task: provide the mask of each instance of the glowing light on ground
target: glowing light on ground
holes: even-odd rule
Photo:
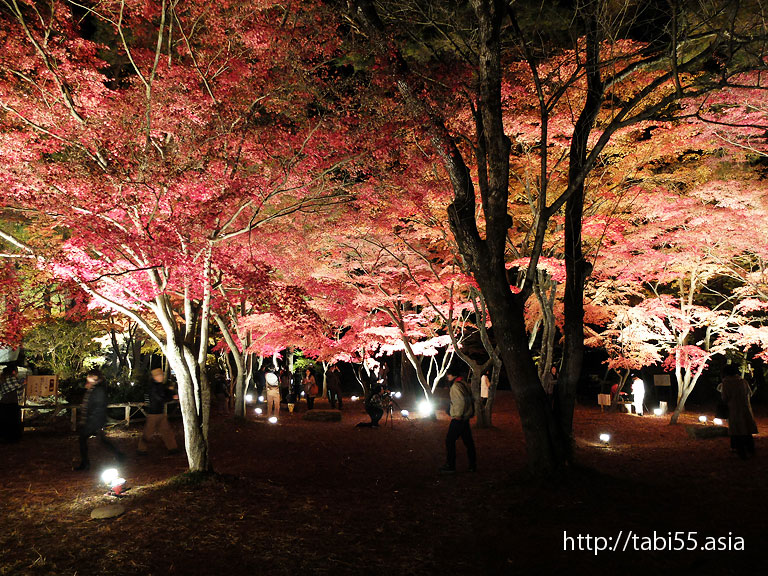
[[[268,422],[272,424],[276,424],[278,421],[277,417],[273,416],[268,419]]]
[[[265,399],[264,396],[259,396],[258,398],[258,402],[264,402]]]
[[[256,408],[255,411],[255,412],[257,415],[261,415],[263,412],[264,411],[260,408]]]
[[[402,395],[400,391],[394,393],[394,397],[397,399],[401,398]]]
[[[404,409],[402,410],[401,411],[401,415],[406,418],[409,416],[409,411]]]
[[[654,415],[658,416],[662,416],[663,415],[663,411],[661,408],[658,408],[654,409]]]
[[[433,410],[432,404],[428,400],[424,400],[419,403],[418,407],[419,413],[422,417],[426,417],[432,414]]]
[[[601,433],[599,437],[600,441],[606,444],[610,441],[611,438],[610,434],[605,433]]]
[[[111,486],[114,481],[118,479],[119,473],[116,468],[108,468],[103,471],[101,477],[102,481],[106,484]]]
[[[723,425],[723,420],[719,418],[714,418],[713,421],[714,424],[719,426]]]
[[[706,423],[708,420],[707,416],[702,415],[697,419],[702,423]]]
[[[253,400],[253,396],[250,394],[249,394],[245,396],[246,402],[252,402]]]
[[[352,401],[356,401],[360,398],[357,396],[351,396],[350,399]]]

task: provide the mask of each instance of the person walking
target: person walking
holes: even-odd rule
[[[455,473],[456,465],[456,441],[461,438],[467,450],[469,468],[472,472],[476,471],[476,451],[471,429],[470,421],[474,414],[474,401],[470,389],[462,377],[450,369],[445,376],[451,384],[450,391],[450,404],[448,412],[451,418],[445,441],[446,449],[446,463],[440,470],[447,473]]]
[[[156,434],[160,435],[169,454],[177,453],[179,451],[174,433],[170,426],[165,409],[165,404],[171,398],[166,384],[164,369],[156,368],[151,371],[151,379],[149,386],[147,398],[146,421],[143,433],[139,440],[137,454],[142,455],[147,455],[147,444]]]
[[[23,425],[21,417],[21,404],[26,380],[18,377],[18,368],[14,365],[8,365],[3,368],[0,378],[0,441],[7,443],[15,443],[21,440],[23,429]]]
[[[723,372],[721,394],[723,401],[728,405],[728,432],[731,439],[731,447],[736,450],[739,457],[743,459],[754,455],[755,447],[753,435],[758,433],[750,402],[751,391],[747,382],[739,376],[738,371],[735,365],[729,364],[724,367]]]
[[[119,461],[124,460],[124,454],[110,441],[106,437],[103,428],[106,423],[107,398],[104,377],[100,370],[95,369],[86,373],[86,391],[81,410],[81,419],[79,437],[79,445],[81,461],[74,469],[80,471],[88,470],[90,466],[87,441],[92,436],[97,436],[102,444],[110,450]]]

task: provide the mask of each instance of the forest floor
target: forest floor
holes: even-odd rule
[[[597,407],[578,407],[575,414],[577,464],[557,483],[532,482],[525,473],[525,454],[519,418],[510,394],[501,392],[497,399],[493,428],[473,430],[478,452],[478,473],[468,472],[463,444],[458,445],[458,473],[440,475],[448,418],[403,420],[375,429],[356,429],[353,424],[365,419],[361,403],[346,402],[341,422],[311,422],[301,419],[305,412],[283,413],[276,426],[251,416],[242,423],[221,415],[212,422],[210,444],[215,475],[199,479],[183,475],[187,465],[184,455],[166,455],[161,444],[151,445],[149,456],[136,456],[135,447],[143,424],[114,428],[108,433],[129,456],[120,470],[131,488],[120,501],[127,511],[110,520],[91,520],[92,509],[117,502],[99,481],[99,470],[114,462],[94,438],[91,442],[92,471],[73,472],[71,463],[77,459],[77,436],[62,429],[27,429],[20,444],[0,445],[0,575],[145,575],[432,574],[623,574],[743,574],[763,565],[768,543],[765,526],[768,503],[768,415],[758,409],[757,457],[743,462],[730,452],[727,438],[695,439],[686,433],[686,425],[698,425],[692,412],[676,427],[659,417],[600,412]],[[722,548],[714,551],[678,551],[694,544]],[[595,547],[612,546],[621,533],[617,551],[595,551]],[[604,430],[613,434],[607,447],[597,439]],[[181,438],[180,420],[172,423]]]

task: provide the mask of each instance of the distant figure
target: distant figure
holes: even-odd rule
[[[543,386],[548,399],[552,404],[555,394],[557,385],[558,377],[558,370],[556,365],[552,365],[548,374],[545,374],[543,380]]]
[[[377,373],[377,380],[379,384],[388,389],[389,387],[388,377],[389,373],[389,365],[383,360],[379,365]]]
[[[633,403],[636,414],[643,416],[643,405],[644,401],[645,389],[643,380],[638,377],[633,381],[632,386]]]
[[[384,413],[383,399],[382,395],[384,388],[379,385],[374,385],[366,398],[364,404],[365,410],[370,418],[370,422],[360,422],[355,426],[359,428],[366,427],[378,427],[378,424]]]
[[[728,430],[731,441],[731,446],[737,453],[740,458],[744,459],[755,454],[755,447],[753,435],[758,433],[750,402],[751,391],[747,382],[738,375],[738,370],[734,364],[724,366],[721,393],[723,401],[727,403],[728,409]]]
[[[302,382],[307,402],[307,409],[312,410],[314,406],[314,398],[319,394],[319,389],[314,375],[311,370],[312,369],[307,368]]]
[[[280,409],[280,385],[279,378],[273,373],[271,372],[265,375],[265,394],[267,406],[267,416],[278,416]]]
[[[461,438],[467,450],[470,471],[476,471],[476,451],[471,429],[470,421],[474,414],[474,403],[471,391],[461,376],[457,375],[454,371],[450,370],[446,373],[447,380],[451,383],[450,392],[450,405],[448,411],[451,419],[445,441],[446,449],[446,464],[439,470],[450,473],[455,472],[456,460],[456,441]]]
[[[90,466],[87,441],[92,436],[97,436],[103,445],[109,449],[120,462],[124,459],[124,454],[106,438],[103,428],[106,423],[106,413],[107,401],[106,388],[103,376],[100,370],[91,370],[86,375],[86,390],[81,409],[81,417],[79,437],[79,444],[81,461],[74,469],[79,471],[88,470]]]
[[[281,367],[279,373],[279,388],[281,397],[283,401],[292,403],[289,397],[292,379],[291,374],[285,367]]]
[[[481,377],[480,384],[480,391],[481,403],[484,409],[488,401],[490,386],[490,380],[489,375],[490,369],[484,371]]]
[[[265,371],[261,368],[257,368],[254,372],[252,378],[253,385],[255,389],[258,397],[259,396],[263,395],[266,384],[266,376]]]
[[[225,375],[218,371],[213,377],[211,385],[213,394],[215,411],[218,414],[227,414],[229,411],[229,387]]]
[[[303,381],[301,372],[298,369],[292,376],[292,380],[291,389],[289,395],[289,403],[299,404],[301,397],[301,393],[303,390]]]
[[[137,452],[141,455],[147,455],[147,444],[157,433],[161,436],[168,453],[177,453],[178,449],[174,433],[169,424],[165,410],[165,403],[171,398],[165,382],[165,374],[163,369],[156,368],[151,371],[151,380],[149,384],[147,399],[147,408],[146,421],[143,433],[139,440]]]
[[[14,365],[8,365],[3,368],[0,378],[0,441],[7,443],[15,443],[21,440],[23,429],[23,425],[21,417],[21,406],[25,384],[25,380],[18,376],[18,368]]]
[[[328,394],[328,396],[331,407],[335,409],[337,404],[340,411],[342,408],[341,375],[338,365],[334,364],[329,370],[326,376],[326,383]]]

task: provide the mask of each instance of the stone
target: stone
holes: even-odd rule
[[[121,515],[125,512],[125,507],[119,504],[113,504],[95,508],[91,513],[91,519],[105,519],[117,517]]]

